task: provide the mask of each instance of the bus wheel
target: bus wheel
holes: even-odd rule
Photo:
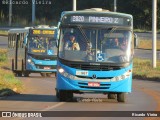
[[[40,73],[42,77],[46,77],[46,73]]]
[[[116,99],[116,94],[110,93],[108,95],[108,99]]]
[[[56,92],[56,96],[59,100],[59,93],[57,89]]]
[[[51,77],[51,73],[46,73],[46,75],[47,77]]]
[[[22,77],[22,73],[21,72],[17,72],[19,73],[16,73],[17,78],[18,77]]]
[[[55,72],[51,74],[54,76],[52,77],[56,77],[56,72]]]
[[[54,74],[55,78],[57,76],[57,72],[55,72]]]
[[[61,101],[71,101],[73,98],[73,93],[69,91],[60,90],[58,94],[60,102]]]
[[[117,96],[117,101],[120,102],[126,102],[126,93],[118,93]]]
[[[27,72],[22,73],[24,74],[24,77],[29,77],[29,73]]]

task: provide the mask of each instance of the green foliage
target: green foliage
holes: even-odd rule
[[[147,59],[134,58],[133,67],[133,77],[139,79],[144,79],[151,80],[149,79],[154,80],[159,80],[160,78],[160,69],[159,65],[160,67],[160,62],[158,59],[157,64],[158,67],[154,69],[153,67],[152,69],[152,64],[151,60]]]
[[[8,63],[7,63],[6,59],[7,61],[7,50],[5,49],[0,49],[0,96],[7,95],[14,93],[14,92],[19,93],[21,92],[23,88],[22,83],[21,81],[15,78],[14,74],[10,70],[6,69],[8,67],[6,67]]]
[[[5,49],[1,49],[0,52],[0,62],[5,62],[7,59],[7,50]]]

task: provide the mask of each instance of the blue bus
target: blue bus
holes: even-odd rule
[[[132,70],[133,62],[134,44],[133,23],[133,19],[132,15],[121,13],[116,12],[112,12],[98,8],[97,9],[93,8],[94,9],[90,9],[75,11],[66,11],[62,13],[60,21],[58,27],[58,45],[57,66],[56,87],[55,89],[57,98],[61,101],[65,101],[72,100],[74,93],[97,93],[106,94],[108,99],[117,99],[118,102],[126,102],[126,94],[131,92],[132,86]],[[78,44],[77,49],[73,49],[76,45],[74,44]],[[71,49],[65,49],[70,45]],[[76,40],[71,41],[72,37]]]
[[[31,28],[21,29],[13,29],[9,30],[8,41],[8,54],[10,62],[11,63],[10,66],[12,70],[15,74],[16,76],[20,76],[25,75],[23,76],[28,77],[30,73],[39,73],[42,75],[40,76],[46,77],[46,76],[50,77],[52,73],[56,73],[57,57],[57,49],[55,35],[56,37],[56,32],[57,28],[43,27],[29,27]]]

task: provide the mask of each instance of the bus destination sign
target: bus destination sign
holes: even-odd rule
[[[109,24],[115,24],[122,25],[124,21],[123,18],[113,17],[99,16],[87,16],[79,15],[81,16],[75,15],[73,16],[72,17],[71,15],[70,22],[75,23],[94,23]]]
[[[54,31],[52,30],[40,30],[34,29],[36,30],[32,30],[32,34],[35,35],[41,35],[39,34],[48,35],[53,35],[54,33]]]

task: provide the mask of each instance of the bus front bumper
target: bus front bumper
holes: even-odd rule
[[[98,82],[98,80],[94,81],[96,80],[86,81],[76,80],[72,80],[61,75],[62,74],[57,73],[57,77],[56,88],[58,90],[67,90],[72,91],[89,92],[98,92],[102,93],[113,92],[131,92],[132,80],[132,75],[129,75],[131,76],[127,78],[120,81],[109,82],[107,81],[108,82],[103,81],[102,83],[102,81]],[[101,86],[90,86],[89,83],[97,83]]]

